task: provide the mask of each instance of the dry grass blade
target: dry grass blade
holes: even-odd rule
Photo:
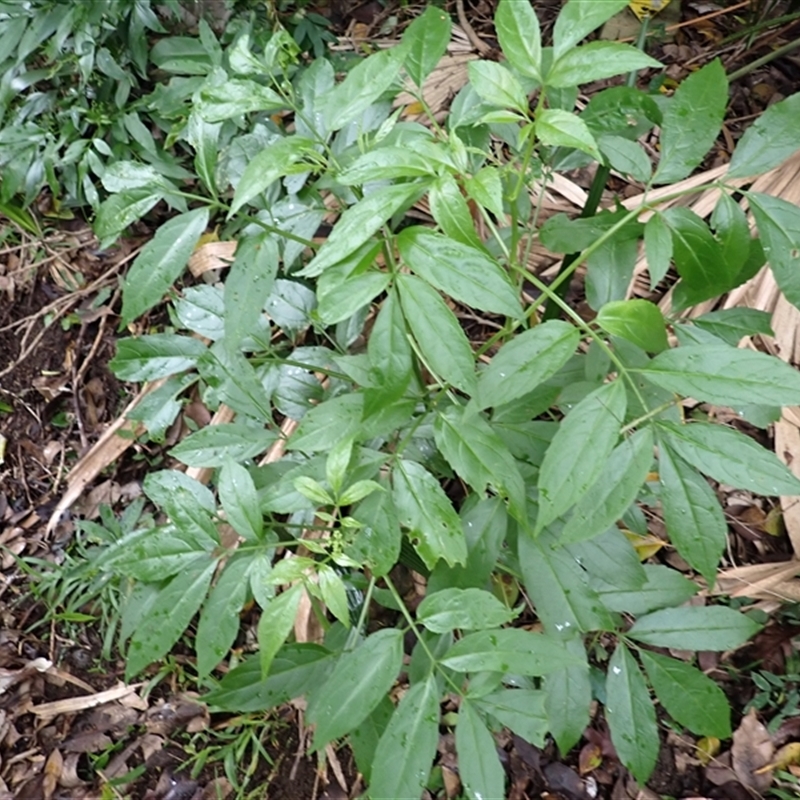
[[[142,423],[135,423],[128,420],[127,416],[141,401],[144,397],[165,383],[166,379],[160,379],[149,384],[137,394],[121,414],[104,432],[91,449],[78,460],[66,477],[67,489],[49,518],[46,529],[48,534],[52,533],[62,516],[81,495],[89,484],[107,467],[116,461],[144,430]],[[120,435],[123,431],[127,436]]]

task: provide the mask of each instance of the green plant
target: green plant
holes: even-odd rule
[[[32,595],[46,607],[47,611],[43,618],[30,629],[54,621],[62,624],[70,636],[88,623],[98,622],[104,635],[102,657],[110,660],[119,621],[121,602],[125,591],[124,582],[107,566],[125,545],[126,539],[138,525],[149,531],[153,525],[152,517],[142,514],[145,502],[142,497],[130,504],[118,519],[106,504],[99,507],[101,523],[83,520],[76,523],[76,535],[66,550],[56,554],[56,561],[26,556],[16,558],[17,564],[30,579]]]
[[[158,7],[149,0],[98,0],[86,3],[65,3],[54,0],[1,0],[0,21],[4,33],[0,53],[0,212],[19,225],[35,232],[36,223],[24,209],[47,187],[51,201],[44,208],[49,216],[72,216],[72,209],[89,206],[96,209],[103,197],[99,184],[106,174],[106,167],[118,161],[136,160],[154,176],[171,182],[192,180],[190,153],[175,136],[185,128],[192,94],[221,64],[221,45],[209,25],[201,19],[197,37],[179,35],[180,15],[179,0],[169,0]],[[239,15],[225,28],[224,42],[243,36],[258,42],[269,36],[262,14]],[[109,175],[110,192],[119,190],[119,179]],[[172,204],[181,209],[186,206],[173,197]]]
[[[123,381],[166,380],[136,413],[157,436],[180,413],[180,395],[194,383],[209,409],[227,403],[238,419],[194,432],[170,451],[183,464],[215,470],[211,489],[177,470],[151,472],[143,487],[167,523],[131,532],[107,568],[135,581],[120,624],[129,678],[166,654],[198,616],[195,641],[199,677],[215,685],[206,700],[219,709],[253,713],[305,695],[316,748],[347,735],[372,797],[419,797],[435,757],[443,693],[459,699],[455,737],[467,797],[502,797],[504,776],[490,732],[503,724],[537,745],[550,733],[564,752],[582,737],[592,700],[589,655],[604,668],[605,712],[618,757],[641,782],[648,778],[660,747],[654,696],[675,722],[702,736],[730,737],[729,707],[721,689],[694,666],[658,649],[727,650],[744,642],[760,625],[730,607],[685,605],[698,585],[667,566],[643,564],[616,522],[635,514],[637,498],[660,503],[673,546],[709,585],[727,541],[723,511],[706,478],[766,495],[800,494],[800,483],[774,455],[732,427],[684,417],[682,397],[732,408],[763,422],[781,405],[800,403],[800,375],[778,359],[736,346],[742,336],[770,332],[768,315],[738,308],[683,321],[678,312],[734,288],[753,276],[767,259],[787,299],[800,304],[800,209],[726,181],[672,190],[671,198],[717,188],[721,193],[709,224],[684,206],[663,210],[655,200],[574,220],[560,214],[542,223],[539,189],[558,170],[596,161],[651,185],[672,186],[695,170],[719,134],[728,84],[718,61],[696,72],[669,98],[622,86],[601,91],[580,114],[573,111],[579,83],[660,65],[635,48],[612,42],[579,43],[626,1],[569,0],[555,24],[553,47],[542,47],[537,19],[527,3],[501,0],[495,24],[507,62],[474,61],[445,126],[408,123],[390,106],[403,73],[418,90],[448,45],[451,22],[433,7],[409,27],[400,45],[359,62],[340,82],[324,59],[301,67],[293,43],[279,32],[256,52],[245,35],[228,45],[216,69],[197,82],[181,142],[194,150],[198,191],[189,193],[137,163],[117,162],[103,177],[112,196],[99,208],[95,229],[106,244],[165,197],[187,205],[161,226],[132,265],[123,288],[123,326],[158,306],[177,280],[212,218],[238,247],[223,286],[186,286],[171,301],[171,330],[120,340],[113,368]],[[727,177],[744,178],[776,167],[798,148],[795,130],[800,94],[772,106],[739,141]],[[642,238],[653,286],[674,266],[680,276],[668,320],[653,302],[624,299]],[[239,634],[241,609],[252,599],[259,606],[258,653],[215,682],[210,676]],[[525,267],[535,240],[556,253],[581,253],[550,287]],[[497,332],[476,348],[443,298],[499,320]],[[587,265],[586,295],[596,317],[587,323],[555,291],[581,264]],[[290,642],[298,609],[306,600],[325,634],[322,643]],[[398,563],[426,577],[426,598],[411,609],[396,584]],[[279,440],[284,418],[300,421],[280,460],[253,461]],[[637,139],[658,124],[662,154],[656,172]],[[425,196],[436,227],[409,225],[404,211]],[[340,216],[322,246],[311,241],[333,199]],[[396,707],[387,694],[403,668],[411,684]],[[565,318],[541,322],[538,313],[549,298]],[[755,239],[738,199],[746,200],[759,228]],[[528,282],[541,294],[525,307],[519,298]],[[402,641],[409,630],[416,643],[405,666]],[[396,624],[370,622],[381,605]]]

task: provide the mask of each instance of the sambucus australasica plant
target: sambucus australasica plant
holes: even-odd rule
[[[229,671],[206,698],[214,707],[242,711],[264,709],[304,695],[316,749],[347,735],[373,798],[418,798],[435,758],[443,694],[459,699],[455,738],[462,781],[470,798],[504,796],[504,776],[491,733],[502,725],[540,746],[550,734],[564,752],[580,740],[594,695],[586,649],[601,640],[613,652],[604,668],[604,711],[619,758],[641,782],[652,773],[659,747],[656,705],[697,735],[730,736],[729,706],[721,689],[692,664],[663,654],[663,648],[722,651],[740,645],[759,628],[748,616],[721,605],[686,605],[699,586],[668,566],[642,563],[617,522],[636,528],[638,498],[660,503],[672,546],[711,586],[727,538],[723,512],[708,479],[766,495],[800,494],[800,483],[774,455],[734,428],[684,417],[682,398],[733,407],[754,418],[800,400],[800,376],[788,364],[736,345],[743,336],[770,332],[767,314],[737,308],[682,321],[678,312],[741,285],[768,262],[787,299],[800,304],[800,208],[749,189],[740,180],[776,167],[796,150],[800,94],[775,104],[741,137],[726,176],[713,184],[675,189],[669,198],[717,188],[720,195],[709,223],[684,206],[662,210],[656,200],[575,220],[559,214],[540,224],[541,189],[555,172],[595,161],[652,187],[674,185],[698,167],[720,131],[727,100],[727,78],[717,60],[692,74],[668,99],[622,85],[598,92],[580,114],[574,109],[578,84],[660,65],[629,44],[581,41],[627,2],[569,0],[555,23],[552,47],[542,47],[538,21],[528,2],[500,1],[495,22],[505,62],[475,60],[444,125],[408,123],[392,105],[404,79],[424,107],[421,87],[449,44],[450,20],[432,7],[410,26],[398,46],[368,56],[339,81],[327,60],[300,67],[279,31],[261,52],[240,36],[195,91],[185,133],[202,190],[192,196],[137,163],[117,163],[105,171],[119,191],[101,206],[95,227],[106,244],[163,198],[176,193],[192,206],[163,224],[133,264],[124,286],[123,323],[127,325],[158,304],[177,280],[212,218],[239,244],[223,285],[201,284],[180,290],[171,303],[172,332],[122,339],[112,367],[124,381],[163,381],[135,412],[157,439],[181,410],[180,395],[194,383],[207,407],[230,406],[237,419],[193,432],[170,452],[185,465],[213,470],[212,489],[174,469],[148,474],[144,492],[166,514],[167,523],[127,534],[108,555],[107,567],[135,580],[121,623],[129,677],[166,654],[199,612],[195,641],[198,673],[207,680],[238,636],[240,610],[252,599],[261,608],[257,655]],[[642,238],[653,286],[674,266],[679,276],[668,320],[651,301],[625,298]],[[580,253],[549,287],[525,267],[534,241],[556,253]],[[447,301],[500,319],[497,332],[480,347],[473,346]],[[579,265],[586,265],[586,298],[597,316],[587,323],[556,291]],[[391,576],[399,562],[426,576],[425,598],[410,609]],[[309,602],[325,633],[320,643],[290,641],[298,609]],[[637,140],[658,125],[661,157],[655,169]],[[435,225],[409,225],[404,212],[425,197]],[[297,420],[281,458],[255,461],[291,429],[284,420]],[[394,609],[397,626],[374,629],[372,609]],[[330,208],[339,216],[321,245],[312,241]],[[403,670],[410,686],[395,707],[388,694]],[[523,589],[519,606],[497,587],[496,577]],[[540,295],[523,305],[523,284],[532,284]],[[404,662],[404,633],[415,640],[409,663]],[[541,320],[546,301],[564,318]],[[756,219],[758,237],[752,235],[743,201]]]

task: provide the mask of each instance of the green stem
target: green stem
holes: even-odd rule
[[[513,321],[508,332],[504,330],[494,334],[478,349],[477,355],[481,355],[489,350],[500,340],[529,320],[543,303],[547,301],[552,294],[562,283],[570,278],[575,269],[632,220],[644,212],[655,208],[659,205],[689,194],[700,193],[721,186],[717,181],[691,188],[678,191],[660,198],[656,201],[651,203],[644,203],[637,208],[629,212],[580,253],[578,258],[547,287],[549,294],[542,293],[540,297],[534,300],[525,311],[523,319]]]
[[[400,610],[414,634],[418,642],[430,660],[432,669],[438,669],[457,695],[462,695],[462,689],[454,682],[448,673],[439,666],[435,657],[422,636],[415,622],[408,611],[399,593],[387,574],[384,580]]]
[[[680,401],[677,400],[671,400],[655,408],[650,410],[645,414],[640,417],[633,420],[621,428],[621,433],[622,435],[635,428],[675,405]],[[631,372],[636,372],[636,370],[628,370]]]
[[[800,47],[800,38],[790,42],[760,58],[731,73],[727,76],[729,84],[748,74],[758,68],[774,60],[783,56]]]
[[[629,373],[628,369],[600,335],[573,310],[567,303],[536,277],[529,274],[526,278],[537,287],[540,291],[549,296],[549,300],[561,311],[573,320],[587,335],[591,337],[606,354],[617,369],[620,375],[627,381],[643,408],[647,407],[646,402],[634,380]],[[522,269],[520,266],[515,268]]]
[[[800,19],[800,11],[796,12],[760,22],[750,26],[743,30],[730,34],[719,41],[718,46],[723,46],[729,43],[748,36],[768,28],[775,27]]]
[[[368,585],[357,624],[349,633],[344,649],[345,651],[353,649],[356,643],[359,633],[364,629],[364,625],[366,621],[366,616],[375,586],[376,580],[374,576],[372,576]]]

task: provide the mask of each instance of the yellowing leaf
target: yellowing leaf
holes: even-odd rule
[[[623,532],[633,546],[636,551],[640,561],[645,561],[657,553],[665,545],[664,541],[655,536],[651,535],[641,536],[629,530],[623,530]]]
[[[704,766],[709,764],[712,759],[718,754],[721,748],[721,743],[719,739],[715,737],[702,737],[697,742],[697,758]]]
[[[640,20],[644,20],[645,17],[653,16],[661,11],[669,4],[670,0],[631,0],[629,7]]]
[[[774,770],[783,770],[790,766],[795,766],[800,764],[800,742],[792,742],[782,747],[775,753],[773,761],[766,765],[754,771],[754,774],[762,774]]]
[[[424,113],[424,107],[422,103],[418,101],[407,104],[402,115],[404,117],[417,116]]]

